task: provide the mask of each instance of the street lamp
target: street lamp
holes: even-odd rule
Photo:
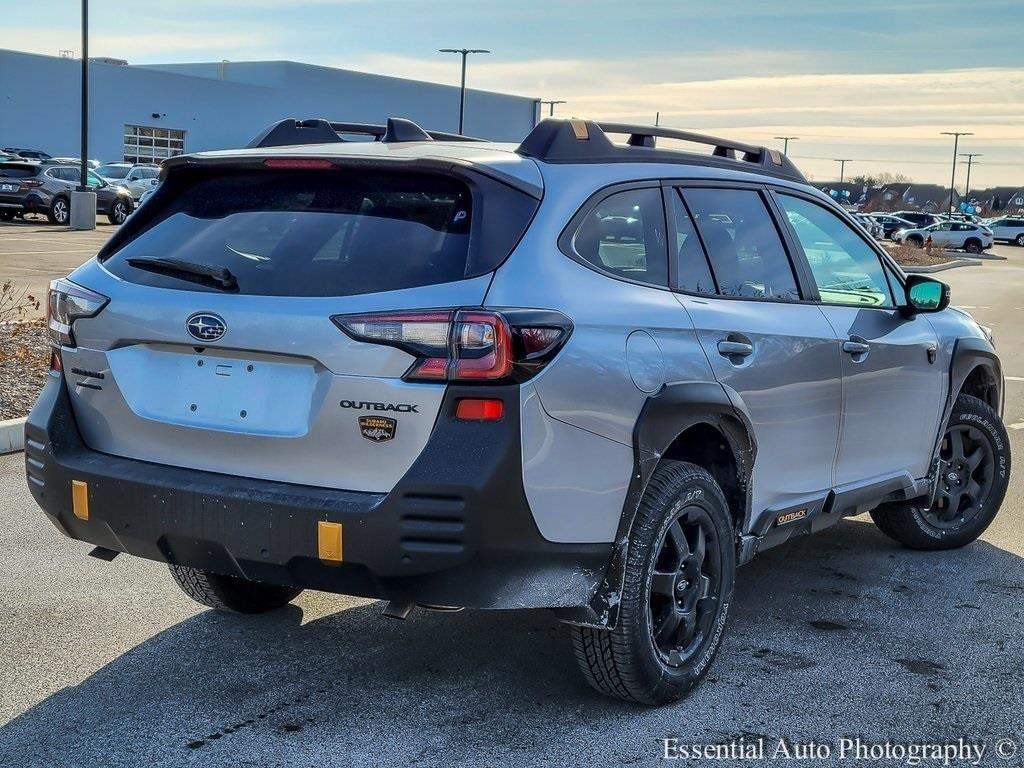
[[[459,114],[458,133],[462,135],[464,126],[465,97],[466,85],[466,62],[468,54],[487,54],[491,51],[484,49],[469,49],[465,48],[459,49],[448,48],[444,49],[439,49],[439,52],[446,53],[456,53],[461,55],[461,75],[460,98]]]
[[[554,107],[556,105],[568,103],[563,100],[540,100],[541,105],[545,105],[545,104],[549,106],[549,117],[553,117]]]
[[[949,194],[949,210],[952,210],[954,206],[953,200],[955,192],[955,175],[958,150],[958,142],[960,136],[966,136],[975,135],[971,132],[953,132],[941,132],[941,135],[950,135],[954,136],[954,142],[951,179]]]
[[[88,70],[89,62],[88,39],[88,0],[81,0],[82,46],[81,81],[81,114],[80,121],[81,137],[80,160],[80,175],[79,186],[71,195],[69,225],[74,229],[95,229],[96,194],[88,190]]]
[[[964,194],[965,199],[969,197],[970,187],[970,180],[971,170],[973,162],[973,158],[982,156],[982,153],[960,153],[960,156],[966,157],[968,160],[968,165],[966,183],[965,196]]]
[[[775,136],[774,138],[777,140],[784,140],[784,149],[783,154],[788,154],[788,145],[789,141],[794,140],[799,140],[800,137],[796,136]]]
[[[840,174],[839,183],[843,183],[845,170],[845,165],[847,162],[851,162],[851,159],[835,159],[834,161],[840,164]]]

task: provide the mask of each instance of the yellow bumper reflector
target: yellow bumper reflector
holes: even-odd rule
[[[343,559],[343,539],[342,524],[324,521],[318,521],[318,547],[319,559],[326,563],[340,563]]]
[[[89,518],[88,486],[86,482],[77,480],[72,480],[72,491],[73,515],[86,522]]]

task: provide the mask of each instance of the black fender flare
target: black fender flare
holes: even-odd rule
[[[589,605],[581,610],[558,615],[563,620],[574,624],[604,628],[615,628],[618,620],[620,598],[624,583],[630,532],[641,500],[651,475],[666,451],[680,434],[697,424],[707,424],[716,428],[723,434],[736,459],[745,502],[742,510],[738,510],[738,535],[749,525],[750,513],[749,481],[756,456],[756,442],[750,416],[738,393],[717,382],[695,381],[667,384],[646,400],[636,421],[633,432],[634,465],[611,555],[605,574]]]
[[[942,439],[956,400],[971,372],[980,366],[988,369],[996,383],[997,395],[996,411],[1002,417],[1004,397],[1004,382],[1000,360],[993,346],[986,338],[966,337],[955,340],[951,358],[949,376],[949,387],[940,425],[933,449],[932,459],[933,475],[940,449]]]

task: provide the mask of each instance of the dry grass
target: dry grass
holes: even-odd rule
[[[956,259],[954,255],[938,249],[933,249],[930,255],[925,249],[910,245],[886,242],[883,247],[892,255],[896,262],[902,266],[928,266],[947,263]]]
[[[36,318],[30,320],[0,324],[0,420],[22,417],[29,412],[45,382],[49,366],[51,347],[44,320]]]

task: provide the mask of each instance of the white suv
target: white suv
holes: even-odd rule
[[[961,249],[969,253],[979,253],[992,247],[994,243],[993,232],[986,226],[960,221],[945,221],[922,228],[901,230],[894,233],[892,238],[895,242],[911,244],[923,248],[930,237],[932,244],[940,247]]]
[[[1024,247],[1024,214],[1013,217],[1004,217],[988,222],[987,227],[992,230],[994,240],[1012,242],[1019,246]]]

